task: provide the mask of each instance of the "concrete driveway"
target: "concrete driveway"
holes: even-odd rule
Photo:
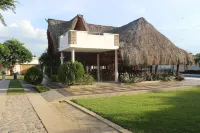
[[[40,94],[48,101],[53,101],[65,98],[69,98],[87,96],[87,97],[94,96],[102,95],[104,96],[124,94],[134,93],[143,92],[156,92],[162,90],[167,90],[180,88],[184,88],[194,86],[200,86],[200,81],[199,83],[200,78],[190,78],[188,77],[183,81],[161,82],[163,81],[157,82],[159,81],[148,82],[144,82],[133,84],[122,84],[111,82],[113,83],[100,82],[94,83],[94,85],[85,86],[85,85],[78,86],[66,88],[56,89]]]

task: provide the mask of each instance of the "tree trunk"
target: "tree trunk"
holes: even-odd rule
[[[11,77],[13,75],[13,71],[15,64],[11,64],[13,65],[9,68],[10,70],[10,75]]]
[[[155,74],[157,74],[158,65],[156,65],[155,68]]]
[[[150,66],[150,73],[152,73],[153,66]]]
[[[177,70],[176,72],[178,75],[179,71],[179,64],[177,64]]]

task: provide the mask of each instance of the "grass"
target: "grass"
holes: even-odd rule
[[[44,86],[38,85],[39,86],[35,86],[34,89],[38,92],[40,93],[45,92],[51,90],[49,88]]]
[[[6,80],[11,80],[15,78],[12,76],[6,75]],[[19,75],[18,74],[17,79],[22,80],[24,79],[24,76],[23,75]],[[0,75],[0,81],[2,79],[2,75]]]
[[[25,93],[24,89],[21,85],[21,83],[17,80],[10,80],[9,87],[7,93],[10,94],[21,94]]]
[[[135,133],[200,133],[200,87],[187,88],[183,90],[170,92],[156,93],[141,94],[128,96],[118,96],[103,98],[79,99],[73,100],[74,102],[91,110],[95,112],[103,117],[108,119]]]

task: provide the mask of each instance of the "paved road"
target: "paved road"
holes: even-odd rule
[[[5,104],[6,100],[7,91],[9,83],[9,81],[7,80],[0,80],[0,119],[1,121],[1,117],[3,112],[5,108]]]
[[[200,80],[200,75],[198,74],[183,74],[187,79],[187,77],[194,78],[199,78]]]

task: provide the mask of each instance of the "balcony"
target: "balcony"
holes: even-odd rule
[[[119,36],[118,34],[104,33],[90,33],[86,31],[82,31],[70,30],[70,31],[66,33],[66,34],[59,37],[59,51],[70,51],[73,49],[77,52],[103,52],[115,50],[119,49]]]

